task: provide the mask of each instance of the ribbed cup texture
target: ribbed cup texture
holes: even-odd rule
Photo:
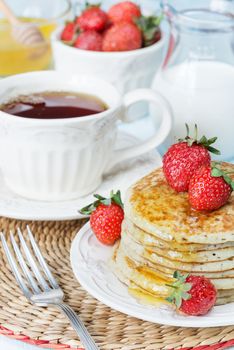
[[[41,149],[32,145],[15,147],[8,151],[3,163],[5,180],[10,188],[15,192],[23,196],[40,200],[65,200],[80,197],[94,191],[100,184],[105,167],[110,157],[113,146],[111,141],[108,137],[106,140],[99,140],[90,144],[82,149],[74,147],[68,147],[64,146],[57,149],[49,147],[47,150],[44,146]]]

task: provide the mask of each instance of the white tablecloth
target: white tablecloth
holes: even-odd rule
[[[3,350],[38,350],[39,348],[25,343],[10,339],[4,336],[0,336],[0,349]]]

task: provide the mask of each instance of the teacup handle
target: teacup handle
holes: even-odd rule
[[[162,120],[159,128],[156,133],[147,140],[137,145],[119,150],[114,151],[112,157],[112,161],[109,163],[107,171],[109,172],[112,168],[120,162],[125,160],[139,156],[150,151],[160,145],[166,138],[169,134],[171,130],[172,126],[172,111],[170,106],[166,99],[158,93],[150,89],[137,89],[126,94],[123,99],[123,115],[122,122],[131,122],[135,120],[129,120],[127,112],[128,112],[129,107],[137,102],[147,101],[152,102],[157,106],[160,106],[162,110]]]

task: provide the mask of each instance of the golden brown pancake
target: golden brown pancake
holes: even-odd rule
[[[217,305],[234,301],[234,195],[232,194],[227,204],[215,211],[209,212],[198,212],[190,208],[187,193],[178,193],[169,187],[160,168],[140,180],[128,190],[125,202],[125,218],[122,225],[122,237],[111,262],[112,268],[115,273],[122,282],[128,285],[130,293],[145,303],[156,304],[160,301],[164,301],[171,289],[166,285],[172,283],[174,270],[183,273],[191,273],[197,275],[203,275],[211,279],[218,291]],[[234,171],[234,165],[222,163],[223,170]]]
[[[136,254],[130,249],[126,250],[122,245],[120,245],[113,260],[117,268],[125,277],[128,272],[127,277],[135,283],[137,284],[137,281],[140,277],[146,286],[150,282],[145,277],[145,271],[158,275],[166,280],[168,280],[172,278],[174,271],[178,271],[185,275],[190,272],[180,269],[176,269],[168,268],[164,266],[158,264],[152,263],[148,261]],[[216,271],[211,272],[201,271],[189,271],[195,275],[203,275],[211,279],[218,289],[234,289],[234,278],[233,274],[234,270],[222,272]],[[157,279],[153,282],[157,285]]]
[[[199,212],[192,209],[189,204],[188,197],[188,193],[178,193],[168,186],[161,167],[140,180],[128,190],[127,196],[125,202],[125,216],[129,219],[137,226],[148,233],[167,241],[186,243],[213,244],[217,244],[234,241],[234,194],[232,194],[227,204],[217,210],[209,212]],[[226,171],[234,171],[234,165],[225,163],[223,165]]]
[[[175,241],[167,241],[146,232],[138,227],[125,216],[122,226],[122,230],[131,236],[133,240],[146,247],[150,249],[156,248],[166,250],[171,250],[179,252],[184,252],[186,253],[210,251],[223,249],[232,247],[234,249],[234,242],[226,242],[218,244],[203,244],[187,242],[183,242],[183,243]]]
[[[131,246],[135,246],[147,253],[154,253],[158,255],[168,259],[173,260],[184,262],[190,262],[199,263],[215,261],[219,262],[223,260],[232,259],[233,257],[234,246],[234,242],[225,242],[224,244],[210,245],[192,244],[194,243],[183,244],[176,242],[169,242],[161,240],[151,235],[140,229],[129,221],[127,218],[125,218],[122,225],[122,240],[132,240],[128,243],[125,243]]]
[[[138,260],[151,265],[163,268],[168,268],[174,270],[180,270],[188,272],[223,272],[227,272],[234,269],[234,261],[232,248],[230,248],[232,252],[224,250],[224,252],[220,253],[217,251],[216,255],[222,255],[222,260],[216,260],[209,259],[210,256],[206,254],[201,252],[197,253],[193,252],[192,255],[188,253],[183,252],[181,257],[181,252],[171,251],[173,254],[173,258],[169,255],[167,250],[161,250],[159,254],[156,250],[148,249],[132,240],[130,236],[123,231],[120,245],[120,249],[125,252],[127,256],[131,256],[132,260]],[[180,255],[178,259],[177,253]],[[204,258],[202,259],[199,258],[204,256]],[[209,254],[212,252],[208,251]]]

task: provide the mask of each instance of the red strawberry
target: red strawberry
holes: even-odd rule
[[[118,191],[115,195],[112,191],[109,200],[99,195],[94,195],[94,197],[98,199],[93,203],[84,208],[80,211],[82,214],[89,215],[91,214],[90,219],[90,224],[93,231],[99,241],[106,245],[114,245],[115,241],[119,239],[121,235],[121,225],[124,218],[123,204],[121,198],[120,191]]]
[[[141,16],[141,11],[139,6],[134,3],[130,1],[126,1],[115,4],[111,7],[108,12],[109,19],[110,19],[112,23],[116,23],[125,21],[128,22],[134,22],[134,20]]]
[[[171,286],[173,289],[172,295],[166,299],[175,305],[179,311],[187,315],[198,316],[207,314],[209,310],[213,307],[216,301],[217,292],[214,286],[211,281],[203,276],[187,275],[182,275],[178,272],[175,272],[173,276],[176,280]]]
[[[197,170],[191,179],[189,186],[189,201],[193,209],[201,211],[204,210],[210,211],[215,210],[226,204],[231,194],[232,190],[234,190],[234,182],[225,172],[218,168],[216,163],[212,164],[213,165],[204,166]]]
[[[101,34],[100,34],[97,32],[89,30],[90,31],[87,31],[80,33],[75,42],[74,46],[77,48],[85,50],[98,51],[102,51],[102,44],[103,40]]]
[[[189,135],[189,129],[186,123],[187,133],[186,138],[171,146],[166,153],[163,158],[163,168],[164,174],[168,183],[175,191],[180,192],[188,191],[189,183],[191,178],[197,169],[203,165],[210,165],[211,160],[210,156],[209,151],[220,155],[219,151],[210,146],[211,144],[215,142],[217,138],[215,137],[209,140],[204,136],[199,140],[197,140],[197,127],[195,124],[195,138],[191,138]]]
[[[75,36],[76,31],[76,27],[75,23],[71,22],[68,22],[65,26],[62,32],[61,36],[61,40],[69,42],[72,42]]]
[[[116,24],[115,24],[108,29],[104,34],[103,43],[103,51],[128,51],[137,49],[141,48],[142,44],[142,37],[141,33],[139,29],[135,24],[126,22],[120,22]]]
[[[85,31],[87,30],[91,30],[100,31],[104,30],[108,20],[107,14],[98,6],[90,6],[77,18],[76,23],[80,29]]]

